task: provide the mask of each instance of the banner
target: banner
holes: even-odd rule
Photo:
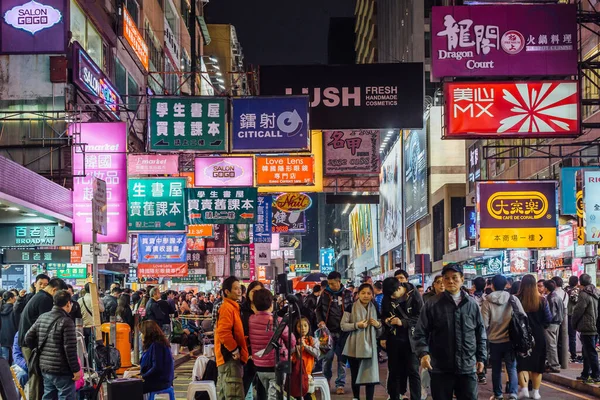
[[[257,196],[257,207],[256,211],[257,215],[256,221],[253,227],[253,243],[271,243],[272,239],[272,204],[273,200],[272,196]]]
[[[584,208],[583,217],[585,243],[592,244],[600,243],[600,171],[582,170],[583,176],[583,204]]]
[[[314,156],[256,156],[256,185],[260,186],[295,185],[314,185]]]
[[[129,176],[150,175],[175,175],[179,173],[179,156],[177,155],[145,154],[129,154],[127,163]]]
[[[308,96],[292,96],[278,97],[245,97],[232,99],[232,151],[294,151],[309,150],[309,113]]]
[[[556,181],[489,181],[477,183],[477,208],[479,212],[479,249],[521,249],[554,248],[557,244],[557,222]]]
[[[250,237],[250,233],[251,225],[247,224],[229,224],[229,245],[249,245],[251,242]]]
[[[432,76],[436,78],[451,77],[508,76],[557,76],[576,75],[578,58],[577,45],[577,25],[576,6],[551,4],[535,5],[503,5],[433,7],[431,18],[432,58]]]
[[[273,198],[272,211],[272,233],[281,233],[306,232],[306,218],[305,211],[286,211],[278,209]]]
[[[311,129],[359,129],[422,128],[423,102],[424,94],[423,85],[424,75],[422,63],[393,63],[387,64],[264,66],[260,66],[260,95],[310,95],[310,103],[311,111],[310,118]]]
[[[195,185],[202,187],[218,187],[253,186],[253,182],[254,174],[252,157],[200,157],[195,159]]]
[[[159,152],[166,151],[223,152],[227,151],[226,98],[201,97],[150,97],[150,110],[149,133],[150,150]]]
[[[186,255],[186,234],[139,234],[138,239],[139,243],[138,256],[139,261],[146,263],[167,263],[184,262],[187,260]]]
[[[428,176],[427,172],[428,164],[427,141],[427,131],[423,129],[409,131],[405,137],[403,158],[404,162],[405,184],[404,188],[405,194],[405,221],[406,227],[409,227],[429,213],[428,202]]]
[[[98,260],[98,264],[129,264],[131,261],[132,249],[129,243],[123,244],[104,244],[100,245],[100,254],[97,256]],[[92,245],[81,245],[81,254],[79,259],[79,263],[88,264],[93,264],[93,252],[91,249]],[[72,254],[71,260],[72,264],[74,262]],[[137,262],[136,258],[135,262]]]
[[[3,252],[2,263],[7,264],[29,264],[52,263],[70,263],[71,259],[71,254],[69,250],[40,250],[4,249]]]
[[[204,189],[192,188],[194,189],[186,189],[187,197],[188,224],[251,224],[255,222],[256,216],[256,210],[257,188],[216,188],[212,189],[208,188]]]
[[[212,238],[214,234],[213,231],[213,224],[200,224],[198,225],[188,225],[188,229],[187,236],[189,237],[208,238]]]
[[[257,267],[258,266],[270,266],[271,260],[271,248],[270,243],[254,243],[255,257]]]
[[[321,273],[326,274],[326,275],[335,270],[335,264],[334,266],[335,258],[335,250],[332,248],[320,248],[320,269]]]
[[[126,123],[78,123],[69,125],[69,133],[73,138],[74,144],[72,153],[73,173],[73,226],[75,243],[92,243],[92,214],[93,178],[97,178],[105,181],[107,189],[107,235],[98,235],[98,243],[127,243],[127,135]]]
[[[402,228],[402,217],[403,209],[401,193],[403,189],[401,173],[402,149],[399,140],[392,148],[383,162],[381,171],[380,184],[380,205],[379,232],[381,233],[379,254],[382,255],[394,249],[402,244],[403,235]]]
[[[230,246],[230,274],[239,278],[243,280],[250,280],[250,245],[242,245],[240,246]]]
[[[185,203],[184,198],[185,179],[181,178],[129,178],[128,183],[129,213],[129,231],[185,231],[184,218]]]
[[[446,116],[444,138],[449,139],[459,138],[476,140],[483,138],[513,137],[526,138],[569,137],[580,135],[579,85],[577,81],[530,81],[526,82],[501,82],[449,83],[445,84],[445,110]]]
[[[324,155],[325,175],[379,175],[379,167],[380,130],[335,130],[335,131],[323,131],[324,149]]]
[[[168,263],[161,263],[163,264],[153,263],[149,264],[145,263],[139,263],[138,265],[137,278],[148,278],[161,277],[165,278],[178,277],[186,277],[188,274],[188,268],[187,263],[178,263],[174,264]]]
[[[213,227],[213,239],[206,239],[206,250],[207,254],[211,255],[225,255],[226,253],[227,241],[226,243],[227,229],[226,225],[219,224],[215,224]]]

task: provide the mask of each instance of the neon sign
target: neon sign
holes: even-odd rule
[[[15,28],[25,30],[33,35],[41,30],[49,28],[59,23],[62,19],[62,15],[59,10],[53,7],[39,3],[33,0],[20,6],[16,6],[6,12],[4,16],[4,21]]]

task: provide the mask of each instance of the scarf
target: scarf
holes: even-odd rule
[[[356,379],[356,384],[364,384],[379,383],[379,376],[377,346],[377,338],[378,332],[381,332],[381,327],[379,330],[372,326],[362,329],[358,329],[351,332],[344,347],[343,355],[354,358],[361,359],[358,375]],[[371,319],[378,320],[376,307],[371,301],[366,308],[358,301],[353,304],[349,322],[354,323]]]

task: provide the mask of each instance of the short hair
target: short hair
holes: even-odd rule
[[[5,291],[2,295],[2,299],[5,303],[6,302],[10,300],[15,297],[15,296],[14,292],[10,291]]]
[[[544,279],[540,279],[536,282],[538,283],[536,284],[543,283],[546,281]]]
[[[57,291],[55,295],[53,297],[54,305],[61,308],[66,306],[71,300],[71,296],[69,292],[66,290],[60,289],[62,290]]]
[[[328,280],[333,280],[340,279],[341,281],[341,274],[337,271],[333,271],[329,273],[327,277]]]
[[[269,290],[262,288],[254,291],[253,298],[253,304],[255,308],[259,311],[267,311],[272,306],[273,302],[273,296]]]
[[[544,281],[544,287],[550,292],[554,292],[556,289],[556,285],[554,281],[550,279]]]
[[[492,284],[494,288],[494,290],[498,291],[502,291],[506,288],[507,282],[507,278],[500,274],[496,274],[492,279]]]
[[[474,285],[476,290],[479,291],[479,292],[484,290],[486,285],[486,282],[484,278],[482,277],[476,277],[473,281],[473,285]]]
[[[423,288],[423,286],[419,284],[415,286],[417,287],[415,288],[419,289]]]
[[[373,286],[374,286],[375,289],[379,290],[383,290],[383,285],[382,281],[378,281],[376,282],[375,282]]]
[[[168,296],[168,292],[163,292],[161,295],[161,300],[167,300]]]
[[[53,278],[49,280],[48,286],[51,288],[61,290],[67,290],[68,288],[66,283],[62,279],[58,278]]]
[[[86,293],[90,293],[90,283],[88,282],[84,285],[84,289]]]
[[[577,276],[573,275],[569,277],[569,286],[573,287],[578,285],[579,281],[579,278]]]
[[[389,277],[384,280],[382,284],[383,288],[383,292],[384,296],[389,297],[391,297],[393,293],[397,291],[400,286],[400,283],[397,278],[393,277]]]
[[[584,273],[579,277],[579,281],[582,286],[587,286],[591,284],[592,283],[592,279],[590,275]]]
[[[71,284],[67,284],[67,288],[73,290],[74,290],[73,286]]]
[[[124,291],[118,286],[116,286],[112,288],[111,293],[111,294],[115,294],[119,295]]]
[[[39,282],[37,281],[44,279],[50,281],[51,279],[48,275],[41,273],[43,274],[38,274],[35,279],[35,282]]]
[[[321,285],[318,285],[318,284],[314,286],[313,289],[313,293],[320,292],[321,290]]]
[[[157,287],[155,287],[150,290],[150,297],[152,297],[152,299],[157,292],[160,293],[160,289]]]
[[[555,276],[550,279],[555,283],[557,288],[562,288],[564,283],[561,277]]]
[[[514,278],[510,277],[507,277],[507,283],[510,283],[512,285],[514,282]]]
[[[229,277],[225,279],[222,286],[223,294],[226,295],[225,291],[226,292],[227,291],[231,292],[232,290],[233,285],[235,282],[239,282],[239,280],[237,277],[233,276],[229,276]]]
[[[399,269],[395,271],[394,276],[395,277],[399,276],[397,275],[402,275],[407,279],[409,278],[409,274],[405,270],[401,269]]]

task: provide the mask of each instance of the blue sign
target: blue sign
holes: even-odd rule
[[[138,263],[183,263],[187,262],[186,245],[186,234],[138,234]]]
[[[320,269],[321,273],[325,274],[329,274],[329,273],[334,271],[335,269],[334,263],[335,259],[335,250],[332,248],[320,248]]]
[[[254,97],[234,98],[232,102],[233,126],[232,151],[239,151],[291,150],[309,150],[309,128],[308,124],[309,108],[309,96],[285,96],[283,97]]]
[[[465,209],[465,235],[467,240],[476,240],[477,236],[476,224],[477,216],[475,207],[467,206]]]
[[[256,222],[253,226],[253,243],[272,243],[272,196],[268,196],[258,196],[257,198],[256,215],[257,213]]]
[[[581,167],[561,167],[560,195],[560,206],[562,215],[577,215],[576,195],[577,191],[576,186],[576,173],[583,168]],[[590,168],[586,167],[586,170],[592,170],[598,168]]]

